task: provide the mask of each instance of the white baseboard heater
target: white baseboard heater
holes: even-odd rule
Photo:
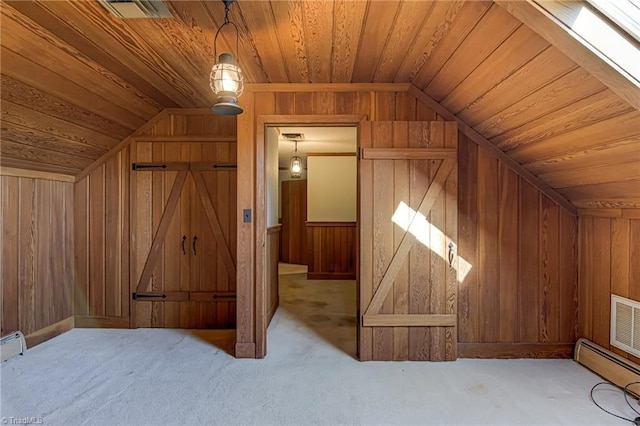
[[[27,349],[26,342],[23,333],[19,331],[15,331],[5,336],[0,339],[0,354],[1,362],[3,362],[14,356],[18,355],[22,355]]]
[[[574,360],[612,383],[623,388],[631,382],[636,382],[640,380],[640,366],[631,361],[620,356],[586,339],[579,339],[575,347]],[[637,386],[629,388],[630,393],[639,398],[640,394]]]

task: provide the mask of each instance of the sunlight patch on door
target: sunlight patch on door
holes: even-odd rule
[[[452,240],[446,236],[439,228],[430,223],[423,214],[412,209],[405,202],[400,202],[392,217],[392,221],[404,230],[412,234],[419,242],[449,263],[449,253],[448,242]],[[469,272],[472,268],[472,265],[457,253],[457,245],[453,242],[453,252],[457,259],[453,261],[453,267],[458,271],[458,281],[463,282]]]

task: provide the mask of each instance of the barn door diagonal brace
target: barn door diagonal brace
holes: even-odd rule
[[[385,317],[389,320],[388,326],[415,326],[448,325],[455,326],[455,315],[439,315],[435,316],[429,315],[417,315],[405,314],[401,315],[379,314],[385,299],[392,287],[393,283],[417,238],[410,231],[413,227],[414,222],[418,217],[417,213],[411,220],[403,237],[373,296],[371,301],[363,316],[363,326],[383,326]],[[431,184],[427,190],[416,212],[422,212],[431,210],[437,198],[444,188],[445,183],[456,163],[454,159],[445,159],[441,164]]]
[[[224,235],[212,202],[208,193],[204,179],[201,172],[192,171],[192,175],[196,186],[197,191],[200,197],[217,245],[219,249],[227,272],[230,278],[234,279],[236,275],[236,268],[228,246],[224,239]]]
[[[139,281],[136,289],[136,293],[143,293],[148,285],[154,267],[159,259],[164,241],[172,218],[178,203],[188,173],[188,170],[183,170],[178,173],[171,189],[167,203],[159,224],[158,229],[154,238]]]

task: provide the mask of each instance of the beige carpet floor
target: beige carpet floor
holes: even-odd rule
[[[288,425],[398,424],[483,425],[581,425],[630,424],[602,413],[589,399],[589,389],[601,379],[571,360],[460,360],[448,363],[388,362],[359,363],[353,356],[355,348],[354,282],[305,281],[304,274],[291,274],[282,280],[282,301],[268,331],[268,357],[263,360],[236,360],[228,354],[230,334],[162,329],[113,330],[75,329],[29,350],[24,356],[14,357],[0,366],[1,399],[0,416],[3,424],[17,424],[26,418],[37,420],[46,425],[187,425],[191,424]],[[633,414],[617,392],[604,390],[595,393],[599,403],[617,413],[630,418]]]

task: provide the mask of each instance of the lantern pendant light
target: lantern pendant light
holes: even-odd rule
[[[219,61],[213,65],[210,75],[210,86],[217,98],[215,103],[211,108],[214,113],[225,115],[236,115],[241,114],[244,110],[237,104],[237,98],[242,94],[243,88],[243,77],[241,69],[235,64],[233,55],[229,53],[221,53],[219,58],[217,54],[217,38],[221,31],[225,26],[230,25],[234,27],[236,35],[236,57],[238,53],[239,39],[238,29],[235,23],[229,21],[229,6],[236,0],[222,0],[225,7],[225,15],[224,22],[217,31],[214,40],[214,55]]]
[[[295,142],[295,149],[290,161],[290,174],[291,178],[301,178],[302,174],[303,165],[302,164],[302,158],[298,155],[297,148],[297,139]]]

